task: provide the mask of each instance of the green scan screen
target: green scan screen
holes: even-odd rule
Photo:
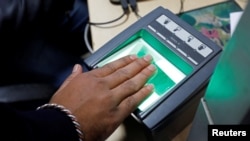
[[[192,72],[193,68],[176,54],[163,44],[147,31],[142,29],[138,32],[132,36],[122,44],[116,48],[116,50],[110,53],[109,53],[107,57],[97,64],[97,67],[101,67],[106,64],[129,54],[134,54],[140,57],[149,54],[153,57],[153,63],[156,68],[156,72],[147,82],[147,84],[154,84],[154,92],[145,99],[138,107],[139,110],[143,112],[145,111],[157,102],[161,98],[170,94],[171,93],[167,93],[172,89]]]

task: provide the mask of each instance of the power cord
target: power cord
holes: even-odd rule
[[[180,0],[180,5],[179,14],[182,14],[184,11],[184,1],[186,0]]]
[[[136,0],[120,0],[121,8],[122,6],[123,11],[122,15],[115,19],[110,21],[104,22],[88,22],[85,27],[84,34],[84,40],[87,47],[87,48],[91,54],[94,52],[94,51],[89,42],[88,36],[90,25],[103,25],[113,23],[123,18],[124,16],[129,14],[129,6],[130,4],[130,7],[137,17],[137,18],[141,18],[141,17],[138,13],[137,3]],[[129,4],[128,3],[129,1]]]
[[[103,25],[113,23],[121,19],[125,16],[128,15],[129,11],[127,2],[126,4],[125,1],[127,0],[121,0],[121,2],[123,1],[125,2],[122,5],[123,12],[122,15],[117,18],[114,19],[106,22],[88,22],[85,27],[84,33],[84,37],[83,37],[87,48],[91,54],[95,51],[93,49],[89,42],[88,36],[90,25]]]
[[[124,12],[123,13],[123,14],[117,18],[110,21],[97,23],[98,22],[88,22],[88,24],[93,25],[101,25],[113,23],[119,20],[127,14]]]
[[[84,33],[84,37],[82,38],[84,38],[84,42],[85,42],[87,48],[92,55],[94,51],[89,42],[88,36],[90,25],[88,22],[85,27]]]
[[[115,22],[119,20],[126,15],[129,14],[129,10],[127,0],[120,0],[123,11],[122,15],[115,19],[110,21],[97,23],[93,22],[89,22],[90,25],[100,25],[109,24]]]
[[[91,54],[94,52],[94,51],[91,45],[90,45],[88,36],[90,25],[103,25],[112,23],[117,21],[126,15],[125,11],[121,16],[115,19],[110,21],[97,23],[95,22],[88,22],[85,27],[84,32],[84,37],[83,37],[87,48]]]
[[[141,17],[138,12],[137,1],[135,0],[128,0],[131,8],[134,13],[135,14],[137,18],[141,18]]]

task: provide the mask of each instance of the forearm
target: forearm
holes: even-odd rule
[[[72,8],[74,0],[0,0],[0,32],[4,30],[9,31],[17,29],[24,25],[37,20],[40,19],[47,19],[43,17],[58,17],[64,14]]]

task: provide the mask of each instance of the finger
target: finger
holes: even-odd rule
[[[141,89],[135,94],[131,96],[126,98],[126,99],[122,101],[118,107],[119,111],[118,116],[125,117],[126,117],[135,110],[142,101],[151,94],[154,88],[152,84],[144,86],[142,89]]]
[[[142,58],[138,59],[126,66],[116,71],[110,75],[106,76],[105,79],[107,83],[108,84],[110,89],[112,89],[120,84],[133,77],[141,71],[151,63],[152,57],[149,55],[147,55]]]
[[[78,64],[75,64],[72,71],[71,75],[69,75],[58,90],[59,91],[65,87],[70,81],[78,75],[82,73],[82,66]]]
[[[116,95],[113,96],[117,103],[118,104],[128,97],[132,95],[138,91],[144,86],[146,82],[153,73],[154,73],[155,69],[154,65],[150,64],[139,73],[137,74],[132,78],[126,81],[120,85],[113,89],[112,88],[112,92]]]
[[[98,77],[103,77],[108,75],[125,66],[137,59],[136,55],[130,55],[123,57],[117,60],[107,64],[102,67],[96,69],[91,71],[90,73]]]

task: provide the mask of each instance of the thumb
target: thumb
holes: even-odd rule
[[[82,66],[78,64],[75,64],[73,68],[72,72],[66,79],[63,83],[58,90],[59,91],[65,87],[68,83],[78,75],[82,73]]]

